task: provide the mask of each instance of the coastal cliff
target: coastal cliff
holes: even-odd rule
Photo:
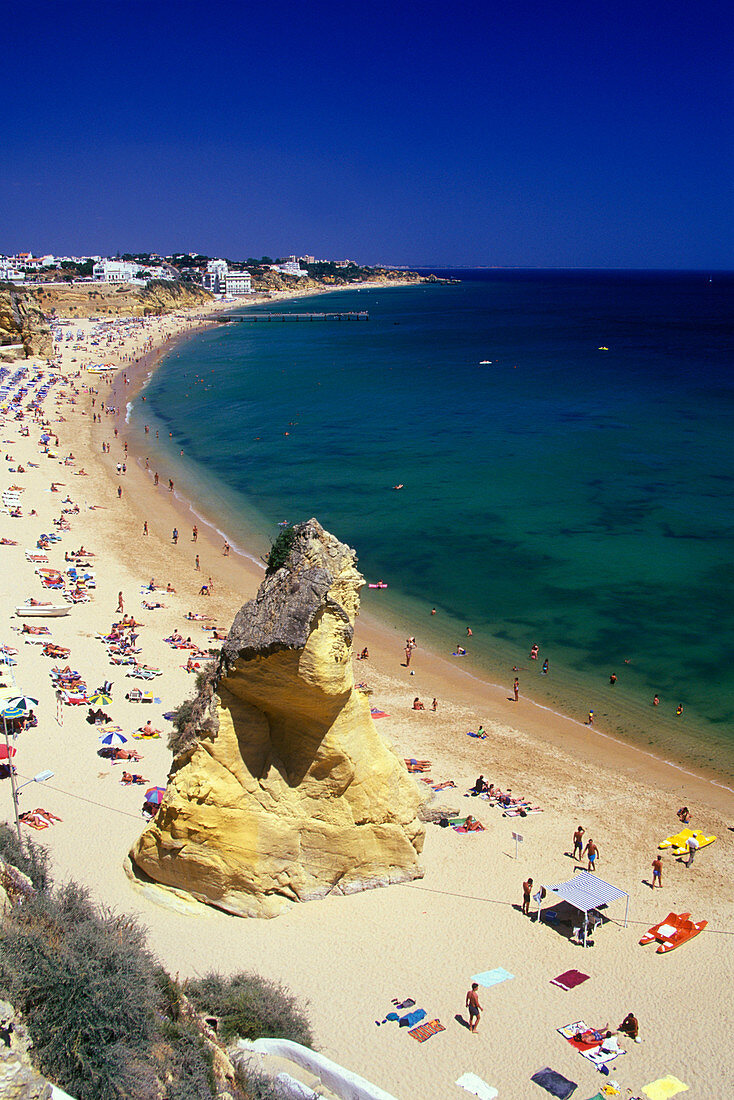
[[[32,292],[44,314],[66,317],[130,316],[134,317],[157,316],[181,310],[207,307],[213,302],[213,296],[202,287],[189,283],[155,281],[142,288],[137,288],[129,284],[75,283],[67,285],[47,284],[39,286]]]
[[[50,358],[53,354],[53,342],[49,326],[35,297],[31,292],[17,289],[10,284],[0,284],[0,358],[6,357],[10,359],[37,356]],[[4,347],[8,349],[6,353],[2,352]]]
[[[271,553],[268,571],[255,599],[237,613],[214,673],[207,679],[193,705],[190,723],[180,736],[165,797],[156,815],[131,850],[132,863],[149,878],[240,916],[274,916],[289,903],[348,893],[423,876],[418,861],[425,833],[418,817],[422,796],[395,753],[376,731],[366,696],[355,690],[352,661],[353,626],[364,581],[356,569],[356,554],[312,520],[282,532]]]

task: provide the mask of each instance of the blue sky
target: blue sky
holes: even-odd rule
[[[733,24],[730,4],[673,0],[615,4],[498,2],[346,3],[155,2],[62,3],[25,1],[4,24],[5,131],[0,177],[0,251],[98,252],[191,250],[236,257],[305,253],[370,262],[559,267],[734,268]]]

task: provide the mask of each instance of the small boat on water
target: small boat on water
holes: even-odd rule
[[[61,617],[69,614],[70,610],[70,606],[66,605],[55,605],[43,603],[26,603],[15,608],[17,617]]]

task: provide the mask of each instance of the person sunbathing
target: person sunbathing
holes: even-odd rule
[[[425,710],[425,706],[418,697],[414,698],[412,710]]]
[[[684,806],[677,811],[677,816],[682,823],[687,824],[691,821],[691,815],[689,810],[687,806]]]
[[[464,825],[464,831],[484,831],[484,826],[471,815],[466,818]]]
[[[149,781],[140,775],[128,773],[123,771],[120,783],[127,785],[143,785]]]
[[[148,720],[144,726],[139,729],[140,733],[147,737],[155,737],[160,736],[161,732],[160,730],[153,728],[150,720]]]

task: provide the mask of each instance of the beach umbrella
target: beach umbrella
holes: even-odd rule
[[[27,713],[25,709],[23,709],[5,704],[5,707],[1,713],[2,718],[6,720],[12,720],[24,717]]]
[[[7,746],[4,744],[0,743],[0,760],[6,760],[15,756],[16,752],[15,748],[11,746]]]
[[[149,789],[145,792],[145,797],[146,801],[159,806],[165,793],[165,788],[157,786]]]
[[[90,697],[89,701],[93,704],[106,706],[112,703],[112,698],[109,694],[102,692],[97,692]]]
[[[127,738],[119,732],[114,730],[99,737],[99,739],[102,744],[106,746],[114,746],[123,744],[127,742]]]
[[[13,696],[8,701],[7,706],[20,709],[21,711],[26,712],[36,706],[38,706],[38,700],[28,696]]]

